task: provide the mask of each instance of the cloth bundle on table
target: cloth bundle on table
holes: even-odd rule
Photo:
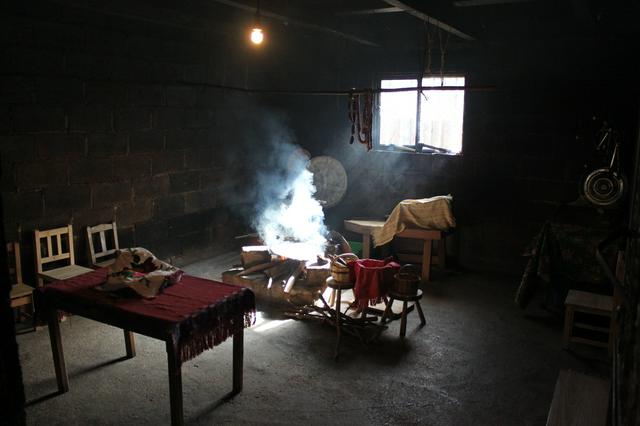
[[[382,297],[386,295],[393,281],[395,275],[398,271],[401,265],[389,258],[385,260],[367,259],[361,259],[349,263],[350,272],[352,273],[352,280],[356,283],[353,290],[357,305],[359,310],[365,309],[370,304],[374,305],[382,301]]]
[[[394,236],[402,232],[408,227],[412,227],[445,231],[449,230],[457,225],[452,212],[451,204],[453,199],[451,195],[419,199],[409,199],[401,201],[394,209],[382,227],[372,231],[372,235],[375,247],[386,244],[392,240]]]
[[[184,272],[177,268],[156,258],[149,250],[139,247],[117,250],[115,262],[109,266],[107,281],[97,288],[106,291],[117,291],[128,287],[144,298],[154,298],[165,288],[179,282]]]

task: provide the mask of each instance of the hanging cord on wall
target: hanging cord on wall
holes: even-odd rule
[[[443,46],[442,34],[442,30],[438,29],[439,42],[440,52],[440,71],[441,85],[443,85],[444,80],[444,74],[445,58],[450,37],[450,33],[447,33],[447,35]]]
[[[428,76],[432,74],[432,45],[433,43],[432,30],[428,20],[424,21],[425,37],[425,43],[420,72],[418,76],[418,85],[419,93],[421,94],[425,101],[428,101],[428,97],[422,89],[422,79],[424,76]]]
[[[358,142],[366,145],[369,152],[373,147],[372,134],[373,112],[373,94],[371,90],[360,93],[350,92],[348,102],[348,116],[351,123],[351,135],[349,143],[353,144],[357,137]]]
[[[432,72],[432,46],[433,42],[432,31],[431,27],[428,21],[424,21],[424,26],[426,35],[425,38],[425,45],[423,55],[422,70],[425,75],[430,75]]]
[[[353,144],[355,139],[356,129],[359,125],[359,116],[358,112],[359,108],[358,103],[358,97],[355,93],[351,92],[348,99],[348,117],[351,122],[351,134],[349,143]]]

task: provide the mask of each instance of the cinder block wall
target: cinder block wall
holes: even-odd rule
[[[76,236],[76,250],[81,263],[86,259],[84,226],[117,220],[122,246],[145,246],[164,259],[180,263],[229,246],[240,226],[226,195],[237,187],[227,162],[227,153],[235,141],[232,128],[221,122],[229,111],[231,98],[239,106],[242,102],[227,93],[202,86],[206,82],[241,84],[243,63],[225,48],[225,38],[214,32],[199,32],[152,22],[160,11],[150,7],[145,12],[146,19],[137,19],[135,13],[124,16],[54,3],[54,2],[5,3],[0,24],[5,49],[0,67],[0,154],[3,180],[1,184],[5,215],[4,225],[8,241],[21,240],[27,278],[32,268],[32,231],[73,223]]]

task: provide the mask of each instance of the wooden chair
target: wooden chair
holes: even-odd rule
[[[574,342],[607,348],[611,355],[614,334],[611,325],[611,321],[614,305],[612,296],[603,295],[571,289],[569,292],[565,301],[565,324],[563,340],[563,348],[568,348],[570,343]],[[606,325],[595,325],[590,322],[580,321],[575,321],[575,312],[594,317],[606,318]],[[605,339],[577,336],[573,333],[575,329],[587,330],[592,333],[604,335]]]
[[[565,301],[565,318],[563,340],[563,348],[568,348],[570,343],[574,342],[607,348],[609,355],[613,354],[617,328],[614,312],[621,301],[620,290],[614,286],[613,296],[602,295],[573,289],[569,291]],[[624,253],[619,251],[615,271],[616,278],[620,281],[624,280]],[[595,324],[591,321],[587,322],[574,320],[576,312],[588,319],[599,317],[604,324]],[[589,336],[576,336],[573,331],[577,329],[587,330],[590,334]]]
[[[89,253],[92,266],[97,267],[106,267],[114,262],[114,256],[119,247],[118,237],[116,223],[112,222],[113,223],[102,224],[87,227],[87,234]],[[96,243],[95,238],[97,234],[99,241],[99,251],[96,251]],[[108,248],[109,242],[113,242],[112,248]],[[111,235],[110,239],[107,238],[107,234]]]
[[[33,315],[34,310],[33,299],[33,292],[34,288],[23,283],[22,279],[22,275],[20,251],[20,246],[18,242],[7,243],[7,250],[10,276],[12,284],[10,295],[10,306],[14,309],[18,309],[18,320],[26,314],[22,311],[24,306],[31,306],[29,315]]]
[[[75,264],[73,233],[73,229],[72,224],[64,227],[42,231],[38,230],[34,230],[36,268],[38,279],[38,286],[43,286],[45,281],[65,280],[94,270],[81,266]],[[44,268],[54,262],[58,264],[63,263],[67,264],[63,266],[54,266],[48,270]]]

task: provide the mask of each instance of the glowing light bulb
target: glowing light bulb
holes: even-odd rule
[[[254,27],[251,32],[250,39],[253,44],[259,45],[263,42],[264,38],[264,35],[262,29],[258,27]]]

